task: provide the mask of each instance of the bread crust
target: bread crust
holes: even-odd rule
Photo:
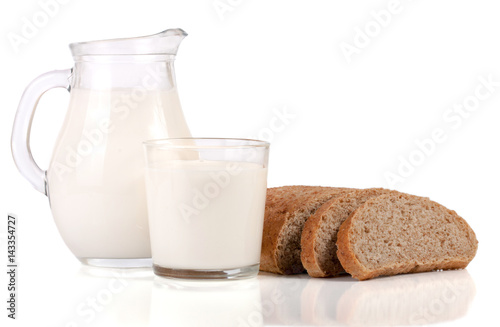
[[[350,215],[348,219],[341,225],[338,235],[337,242],[337,256],[345,270],[358,280],[365,280],[384,275],[394,275],[404,273],[422,272],[436,270],[444,270],[465,268],[474,257],[477,251],[477,240],[475,234],[465,220],[456,214],[456,212],[448,209],[441,205],[428,199],[407,194],[400,193],[400,194],[389,193],[369,200]],[[383,201],[396,200],[401,199],[408,201],[420,202],[446,211],[456,224],[460,225],[460,229],[465,233],[467,238],[471,243],[473,247],[472,251],[467,257],[450,260],[437,260],[419,264],[404,262],[398,265],[387,267],[383,267],[376,269],[368,269],[359,261],[353,248],[354,240],[353,226],[356,221],[362,219],[366,209],[375,204]]]
[[[355,255],[352,247],[351,238],[352,222],[355,212],[348,217],[348,218],[341,226],[338,233],[337,242],[337,257],[341,263],[345,271],[349,273],[353,277],[362,280],[374,277],[370,275],[370,273],[359,261]]]
[[[321,270],[317,264],[317,259],[316,254],[314,250],[316,246],[316,238],[315,236],[319,228],[322,221],[321,217],[323,217],[328,211],[335,201],[337,199],[332,199],[322,205],[318,211],[307,220],[302,233],[301,240],[301,246],[302,250],[301,255],[301,261],[308,274],[312,277],[326,277],[325,273]]]
[[[336,267],[335,271],[331,271],[326,267],[322,267],[319,251],[317,249],[320,241],[318,233],[324,224],[330,224],[333,222],[341,224],[347,217],[342,214],[346,209],[350,210],[354,210],[368,199],[389,192],[396,192],[381,188],[356,190],[332,199],[321,206],[306,222],[302,233],[301,244],[302,251],[301,254],[301,261],[308,274],[312,277],[329,277],[338,275],[344,273],[345,271],[336,256],[336,249],[331,255],[331,259],[334,263]],[[328,242],[335,242],[337,235],[337,231],[333,231]]]
[[[299,186],[295,185],[272,188],[267,189],[266,207],[265,212],[260,264],[260,270],[280,274],[293,274],[305,272],[301,262],[299,253],[298,263],[292,267],[285,267],[279,259],[279,246],[283,241],[286,232],[290,224],[297,220],[299,216],[306,216],[305,219],[317,209],[317,203],[323,204],[326,201],[336,195],[344,193],[353,189],[313,186]]]
[[[264,222],[262,244],[261,249],[260,270],[275,273],[282,273],[278,267],[278,263],[275,250],[277,247],[278,239],[288,215],[286,208],[282,214],[277,213],[279,212],[278,206],[282,206],[278,197],[279,188],[269,188],[267,191]]]

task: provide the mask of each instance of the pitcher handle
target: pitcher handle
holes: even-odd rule
[[[41,75],[32,81],[26,88],[21,98],[16,114],[13,126],[11,142],[11,148],[14,161],[21,174],[28,180],[35,189],[44,194],[48,195],[46,184],[46,173],[36,163],[32,155],[30,145],[30,138],[31,126],[35,111],[41,96],[47,91],[53,88],[63,87],[70,91],[70,81],[72,69],[56,70]]]

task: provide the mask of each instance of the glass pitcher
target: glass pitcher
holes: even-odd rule
[[[172,137],[189,137],[190,133],[182,112],[177,92],[173,63],[180,43],[187,34],[182,29],[170,29],[154,35],[134,38],[72,43],[70,47],[75,63],[72,69],[53,71],[39,76],[26,89],[20,101],[14,123],[12,135],[12,151],[14,160],[22,175],[39,191],[48,196],[53,216],[58,229],[68,247],[81,262],[96,266],[119,267],[138,267],[151,265],[151,256],[145,190],[143,177],[144,163],[142,144],[144,140]],[[38,101],[45,91],[58,87],[66,88],[70,93],[69,107],[47,171],[40,169],[31,155],[29,139],[31,123]]]

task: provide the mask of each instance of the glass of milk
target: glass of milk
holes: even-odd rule
[[[269,143],[263,141],[239,139],[195,138],[179,138],[147,141],[144,144],[146,159],[146,188],[149,224],[154,273],[164,277],[198,279],[237,279],[255,276],[258,272],[259,266],[267,185],[267,170],[269,151]]]

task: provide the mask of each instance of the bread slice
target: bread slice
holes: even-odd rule
[[[280,274],[295,274],[304,272],[300,257],[301,250],[300,245],[302,230],[305,222],[320,206],[333,197],[341,195],[352,190],[345,188],[318,187],[314,186],[282,186],[284,187],[270,188],[267,190],[267,194],[261,254],[260,270]]]
[[[356,190],[332,199],[321,206],[306,222],[302,233],[301,242],[301,261],[307,272],[312,277],[327,277],[346,273],[336,256],[337,248],[336,244],[338,231],[341,225],[349,216],[356,209],[369,199],[391,191],[382,188],[372,189]]]
[[[388,193],[368,200],[351,215],[341,226],[338,234],[337,247],[337,256],[345,270],[355,278],[362,280],[373,278],[382,275],[392,275],[404,273],[465,268],[474,257],[476,253],[478,244],[475,234],[466,221],[454,212],[437,203],[426,198],[405,194]]]

